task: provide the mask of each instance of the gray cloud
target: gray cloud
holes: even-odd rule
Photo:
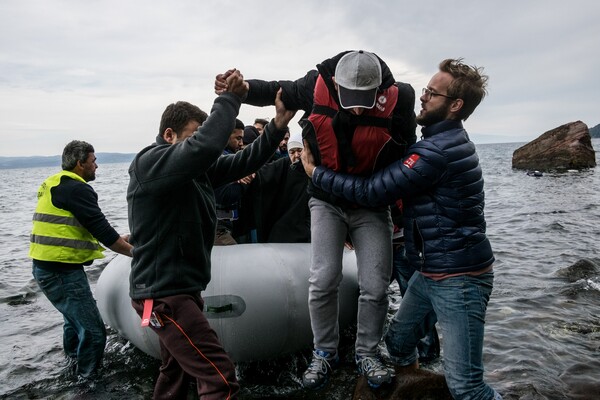
[[[598,47],[600,5],[587,1],[479,2],[466,0],[419,2],[314,1],[309,0],[293,4],[271,1],[201,1],[183,0],[175,2],[122,1],[29,1],[9,0],[0,2],[0,130],[4,141],[0,155],[60,154],[65,143],[74,138],[91,141],[98,151],[135,152],[153,140],[163,108],[172,101],[188,100],[208,110],[215,96],[212,90],[215,74],[237,66],[246,78],[297,79],[322,60],[348,48],[374,51],[387,61],[397,79],[411,83],[417,91],[426,84],[442,58],[463,56],[468,63],[483,66],[490,77],[489,95],[465,125],[476,143],[500,141],[529,141],[550,128],[580,119],[591,127],[599,123],[600,86],[595,72],[600,70]],[[256,116],[271,117],[274,109],[243,106],[239,117],[249,124]]]

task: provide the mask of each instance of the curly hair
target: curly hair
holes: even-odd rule
[[[462,99],[463,101],[463,106],[457,115],[463,120],[466,120],[480,103],[487,94],[488,75],[483,74],[483,68],[464,64],[462,58],[457,59],[447,59],[442,61],[439,65],[440,71],[448,73],[454,78],[447,90],[449,96]]]

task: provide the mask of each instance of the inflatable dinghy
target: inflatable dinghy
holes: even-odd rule
[[[235,362],[257,361],[276,358],[283,355],[312,347],[312,334],[308,306],[308,283],[311,251],[309,243],[244,244],[229,246],[215,246],[212,251],[212,280],[202,295],[205,302],[205,313],[211,326],[216,332],[224,348]],[[130,258],[118,254],[105,268],[98,280],[95,293],[99,309],[104,322],[145,353],[156,358],[161,358],[158,337],[150,328],[140,327],[141,319],[133,309],[129,295]],[[356,320],[358,292],[356,259],[354,252],[344,249],[343,264],[343,279],[339,288],[340,330]]]

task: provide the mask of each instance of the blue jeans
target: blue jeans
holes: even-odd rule
[[[386,337],[386,343],[392,363],[402,366],[410,365],[417,360],[416,346],[421,337],[420,333],[423,322],[432,310],[437,316],[442,335],[442,342],[446,382],[454,399],[486,400],[502,398],[484,382],[483,351],[484,324],[487,306],[493,287],[493,271],[477,276],[462,275],[437,281],[427,278],[420,273],[414,274],[408,283],[408,287],[399,309],[393,319]]]
[[[33,264],[33,276],[41,289],[48,299],[58,311],[62,313],[64,321],[63,332],[63,347],[67,356],[77,360],[77,374],[85,378],[93,377],[101,366],[106,340],[106,330],[91,292],[87,277],[83,269],[55,272],[51,272],[37,266],[34,259]]]
[[[432,309],[423,321],[419,334],[421,338],[417,344],[418,356],[420,362],[429,362],[437,359],[440,355],[440,344],[439,339],[435,325],[437,321],[437,317]],[[398,282],[402,297],[404,297],[408,286],[408,282],[414,273],[418,273],[415,269],[408,264],[405,253],[405,249],[403,244],[396,244],[393,253],[393,267],[392,278]]]

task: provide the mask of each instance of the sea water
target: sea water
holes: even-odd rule
[[[556,273],[582,259],[600,260],[600,168],[545,174],[538,178],[511,168],[512,153],[521,143],[477,145],[485,180],[487,231],[496,256],[494,290],[488,307],[484,348],[485,376],[487,381],[507,399],[600,399],[600,276],[595,275],[571,283]],[[62,350],[62,317],[40,291],[31,275],[31,263],[27,256],[31,217],[36,204],[36,190],[45,178],[58,168],[0,169],[0,399],[150,399],[160,362],[147,356],[110,330],[104,363],[104,378],[93,384],[76,382],[68,368]],[[310,349],[275,360],[238,366],[242,399],[347,399],[351,397],[356,379],[352,362],[352,332],[345,332],[342,345],[343,367],[335,374],[330,386],[322,392],[315,393],[302,390],[299,378],[310,356]],[[100,206],[113,226],[122,234],[128,231],[125,193],[128,180],[127,164],[100,164],[93,186],[99,196]],[[107,258],[86,269],[93,291],[102,269],[115,254],[107,250]],[[396,285],[390,286],[391,314],[401,300]],[[424,367],[441,372],[443,361],[438,361]],[[593,146],[600,149],[600,140],[594,139]]]

